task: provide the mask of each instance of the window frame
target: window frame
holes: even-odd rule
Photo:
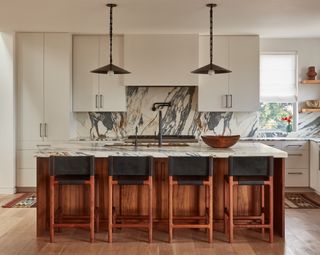
[[[286,102],[288,103],[292,103],[293,105],[293,113],[292,132],[294,132],[298,130],[298,116],[299,118],[298,111],[298,100],[299,88],[298,83],[299,85],[298,79],[299,81],[298,68],[298,59],[299,61],[298,55],[298,51],[261,51],[260,53],[260,57],[261,59],[261,55],[294,55],[295,59],[295,84],[296,94],[296,98],[294,102]],[[278,103],[276,102],[265,102],[261,101],[261,98],[259,98],[259,102],[262,103]],[[259,67],[259,77],[260,75],[261,70]],[[259,123],[259,130],[260,128],[260,121]],[[260,114],[260,109],[259,112]]]

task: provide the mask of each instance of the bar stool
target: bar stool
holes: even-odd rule
[[[208,242],[211,243],[213,238],[213,157],[169,157],[169,242],[172,242],[173,236],[173,228],[202,228],[207,229],[208,237]],[[199,186],[204,185],[205,187],[205,202],[207,214],[206,216],[198,216],[182,217],[174,216],[173,209],[173,189],[175,185],[195,185]],[[206,219],[206,224],[190,224],[174,223],[175,218],[176,220],[181,219]],[[207,202],[209,203],[207,206]]]
[[[112,232],[113,228],[148,228],[148,234],[149,242],[152,242],[153,214],[152,216],[152,199],[153,185],[152,181],[153,173],[153,157],[115,156],[109,156],[109,176],[108,183],[109,199],[108,218],[108,240],[111,244],[112,240]],[[147,185],[149,189],[148,196],[149,196],[148,203],[149,208],[148,212],[148,216],[138,218],[142,220],[147,219],[148,223],[117,223],[113,223],[113,185]]]
[[[94,177],[94,156],[50,156],[49,160],[50,164],[50,242],[54,242],[54,232],[55,228],[72,228],[77,227],[90,229],[90,241],[93,242],[94,240],[94,208],[95,194],[94,190],[95,186]],[[61,216],[59,216],[59,221],[57,224],[55,221],[55,187],[58,186],[58,197],[60,201],[61,199],[62,195],[61,190],[61,185],[88,185],[90,189],[90,204],[89,223],[61,223]],[[79,216],[79,218],[83,219],[83,217]],[[59,200],[58,204],[60,204]]]
[[[269,229],[269,240],[271,244],[273,241],[273,157],[229,157],[228,175],[225,176],[224,187],[224,207],[225,233],[228,225],[229,229],[229,242],[233,242],[234,228],[261,228],[263,235],[265,229]],[[261,186],[261,214],[256,216],[234,216],[234,208],[233,204],[234,200],[234,186],[238,185],[253,186]],[[268,224],[265,223],[265,186],[269,186],[269,220]],[[227,210],[226,194],[228,184],[229,201]],[[244,224],[242,223],[236,223],[236,221],[252,221],[249,223]]]

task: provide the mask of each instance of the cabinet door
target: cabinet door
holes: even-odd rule
[[[18,140],[25,141],[41,141],[40,132],[40,125],[43,121],[44,114],[43,109],[43,78],[44,47],[43,49],[44,35],[41,33],[18,33],[17,36],[17,134]]]
[[[320,166],[319,165],[319,145],[317,142],[311,141],[310,144],[310,187],[318,191],[320,191],[320,188],[318,182],[319,181],[318,178],[320,178],[319,171]]]
[[[98,111],[106,112],[119,111],[126,111],[126,91],[123,79],[123,75],[112,75],[98,74],[99,84],[99,105],[100,107]],[[118,66],[123,67],[123,36],[113,36],[113,63]],[[99,66],[103,66],[109,64],[109,36],[100,36],[99,45]]]
[[[72,55],[71,46],[72,46],[71,35],[66,33],[45,33],[44,66],[44,102],[45,108],[45,137],[50,140],[66,140],[69,138],[71,103],[71,53]]]
[[[160,86],[194,86],[198,84],[197,75],[190,72],[198,67],[198,35],[126,35],[124,39],[124,68],[132,73],[125,76],[125,85]]]
[[[99,75],[89,72],[99,67],[99,36],[87,36],[77,35],[73,37],[73,111],[84,112],[90,111],[94,111],[98,110],[99,106],[97,98],[98,96],[98,83]]]
[[[199,82],[198,107],[198,111],[224,111],[228,110],[226,107],[226,96],[228,93],[228,74],[214,74],[212,75],[198,75]],[[224,36],[214,36],[213,57],[213,63],[222,67],[228,68],[228,37]],[[209,55],[209,48],[210,50],[209,41],[209,36],[200,36],[199,41],[199,67],[209,64],[210,60]]]
[[[229,74],[230,78],[229,85],[229,92],[232,96],[232,111],[259,111],[259,36],[229,36],[229,45],[230,63],[229,68],[233,72]]]

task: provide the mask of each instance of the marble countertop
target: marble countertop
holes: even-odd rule
[[[188,146],[165,146],[161,147],[155,146],[141,146],[135,147],[131,145],[126,145],[122,143],[112,142],[102,144],[93,142],[81,143],[72,142],[63,144],[57,144],[49,148],[42,148],[34,155],[37,157],[48,157],[51,155],[60,155],[71,156],[92,155],[96,157],[121,156],[152,156],[156,158],[165,158],[169,156],[212,156],[218,158],[226,158],[230,156],[273,156],[277,158],[283,158],[287,157],[287,153],[278,149],[268,146],[258,142],[250,141],[241,141],[229,148],[223,149],[216,149],[208,146],[202,142],[194,144],[188,144]]]

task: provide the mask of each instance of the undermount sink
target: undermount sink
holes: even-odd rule
[[[190,145],[186,143],[168,142],[163,142],[162,145],[162,147],[185,147]],[[139,142],[137,146],[138,147],[159,147],[158,143],[154,142],[150,143]],[[120,144],[116,144],[112,145],[108,144],[104,145],[104,147],[112,147],[127,146],[125,147],[131,146],[129,147],[134,146],[132,143],[124,143]]]
[[[170,145],[172,144],[179,144],[194,143],[198,142],[194,135],[163,135],[162,138],[162,145],[165,146],[180,146],[178,145]],[[130,135],[125,141],[125,143],[134,143],[136,139],[139,145],[144,143],[147,144],[152,144],[149,146],[153,146],[153,144],[159,145],[158,144],[158,136],[156,135],[138,135],[137,137],[133,135]],[[165,144],[169,144],[169,145],[165,145]]]

